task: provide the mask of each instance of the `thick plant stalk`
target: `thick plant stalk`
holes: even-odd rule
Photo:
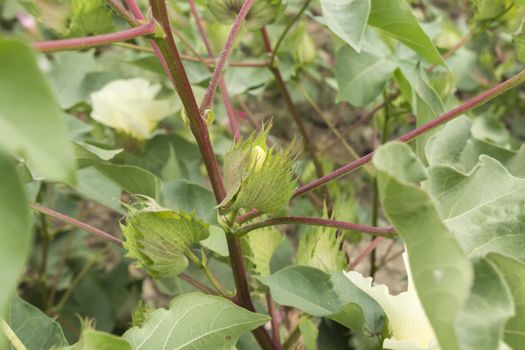
[[[200,106],[201,113],[208,109],[211,104],[221,76],[222,76],[222,72],[233,47],[235,41],[243,23],[252,5],[254,0],[245,0],[234,22],[222,51],[219,57],[206,92]]]
[[[398,141],[407,142],[455,118],[492,100],[503,93],[525,82],[525,69],[505,81],[468,100],[462,104],[438,117],[403,135],[397,139]],[[361,158],[348,163],[329,174],[298,188],[294,193],[294,197],[319,187],[327,183],[351,172],[357,169],[372,160],[374,152],[371,152]]]
[[[235,141],[240,140],[240,135],[239,124],[235,114],[235,111],[229,94],[227,88],[223,74],[219,72],[220,74],[218,83],[224,105],[226,109],[228,119],[231,132]],[[207,51],[210,58],[215,59],[215,56],[212,48],[203,26],[202,20],[199,14],[196,6],[194,0],[189,0],[191,11],[194,17],[201,37],[205,45]]]
[[[44,41],[33,43],[33,47],[40,52],[51,52],[85,48],[105,45],[117,42],[126,41],[135,38],[154,34],[156,30],[156,22],[150,22],[145,24],[129,29],[113,33],[87,37],[76,38]]]

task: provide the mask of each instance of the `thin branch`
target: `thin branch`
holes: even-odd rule
[[[280,323],[279,316],[274,303],[272,299],[270,291],[266,292],[266,300],[268,311],[269,316],[270,314],[271,320],[272,336],[274,345],[277,350],[282,350],[282,347],[280,337]]]
[[[178,275],[179,278],[184,281],[207,294],[214,295],[218,295],[218,293],[212,289],[200,282],[194,279],[194,278],[187,274],[183,273],[182,273]]]
[[[352,270],[361,262],[373,251],[374,251],[385,238],[383,237],[376,237],[376,238],[372,240],[372,241],[359,256],[354,259],[349,266],[349,270]]]
[[[138,20],[142,20],[145,18],[140,9],[136,1],[134,0],[124,0],[128,8]]]
[[[492,100],[503,93],[521,84],[525,81],[525,69],[524,69],[509,79],[497,85],[474,97],[453,109],[401,136],[397,140],[403,142],[407,142],[455,118]],[[308,191],[312,190],[355,170],[372,160],[374,152],[371,152],[361,158],[348,163],[329,174],[300,187],[295,191],[294,196],[298,196]]]
[[[226,111],[231,132],[235,141],[239,140],[241,135],[240,134],[239,125],[233,105],[229,94],[227,88],[223,74],[219,71],[219,82],[218,82],[223,101]],[[199,14],[196,6],[194,0],[189,0],[191,11],[194,17],[201,37],[204,43],[209,56],[214,59],[215,57],[213,50],[206,34],[202,20]]]
[[[0,323],[1,327],[6,337],[14,348],[16,350],[28,350],[25,346],[8,324],[2,319],[0,319]]]
[[[137,27],[117,32],[88,37],[43,41],[33,43],[33,47],[40,52],[51,52],[85,48],[105,45],[117,42],[126,41],[138,37],[152,35],[156,30],[156,22],[149,22],[149,23],[141,25]]]
[[[306,0],[300,10],[292,19],[287,25],[283,32],[281,33],[271,54],[269,66],[272,67],[274,66],[275,60],[279,49],[284,39],[290,30],[297,21],[302,15],[309,5],[311,1],[312,0]]]
[[[31,206],[34,210],[59,220],[70,224],[83,230],[87,232],[95,235],[102,239],[111,241],[117,244],[122,245],[122,240],[110,234],[92,226],[88,224],[77,220],[66,215],[45,207],[37,203],[32,203]]]
[[[131,26],[135,27],[140,25],[140,21],[135,18],[133,14],[124,7],[120,1],[121,0],[106,0],[106,2],[114,11],[128,22]]]
[[[394,227],[377,227],[329,219],[299,216],[286,216],[273,218],[240,227],[234,234],[238,236],[244,235],[254,230],[265,227],[286,224],[297,224],[317,226],[329,227],[366,233],[384,237],[393,237],[395,233]]]
[[[238,14],[227,38],[225,44],[217,62],[215,69],[213,73],[206,93],[200,105],[200,110],[202,114],[211,104],[221,76],[236,39],[243,23],[251,7],[254,0],[245,0]]]

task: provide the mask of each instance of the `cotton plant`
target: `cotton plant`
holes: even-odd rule
[[[144,78],[133,78],[131,79],[125,79],[115,80],[109,83],[99,90],[91,94],[92,109],[91,117],[98,122],[104,125],[114,129],[135,139],[142,141],[151,138],[159,122],[173,112],[173,106],[166,100],[155,99],[161,88],[159,84],[152,84]]]
[[[436,336],[423,308],[416,291],[411,274],[406,253],[404,253],[403,257],[408,277],[408,290],[397,295],[391,295],[387,286],[382,284],[372,285],[373,280],[370,276],[366,278],[357,271],[350,271],[345,274],[352,283],[373,298],[383,309],[388,319],[390,336],[383,341],[383,349],[402,350],[438,350],[439,348]]]

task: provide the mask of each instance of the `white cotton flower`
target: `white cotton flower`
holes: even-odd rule
[[[414,286],[406,254],[403,255],[408,276],[408,286],[407,291],[394,296],[389,293],[387,285],[376,285],[372,286],[372,277],[365,278],[358,272],[352,271],[345,273],[351,282],[370,296],[382,307],[388,319],[389,323],[390,338],[384,340],[383,345],[383,349],[408,350],[439,350],[438,342],[432,327],[424,311]]]
[[[137,139],[142,140],[150,138],[159,121],[173,112],[170,103],[164,100],[155,100],[155,97],[162,87],[159,85],[151,85],[147,80],[140,78],[133,79],[125,79],[112,81],[106,85],[100,90],[91,94],[92,108],[91,117],[100,123],[125,133]]]

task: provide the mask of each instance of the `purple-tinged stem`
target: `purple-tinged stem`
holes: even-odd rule
[[[385,238],[383,237],[376,237],[376,238],[372,240],[372,241],[361,254],[352,261],[349,267],[349,270],[352,270],[362,261],[373,251],[374,251]]]
[[[407,142],[459,116],[488,102],[505,92],[521,84],[525,81],[525,69],[505,81],[468,100],[462,104],[438,117],[403,135],[397,139],[398,141]],[[313,181],[297,189],[294,194],[294,197],[321,186],[331,181],[349,173],[357,169],[373,159],[374,151],[361,158],[348,163],[329,174]]]
[[[269,290],[266,294],[266,301],[268,310],[268,314],[269,314],[271,318],[272,338],[274,345],[277,350],[282,350],[282,347],[280,337],[280,316],[277,311],[270,292]]]
[[[125,3],[128,8],[138,20],[142,20],[145,18],[140,9],[138,5],[135,0],[124,0]]]
[[[205,95],[201,103],[199,108],[202,113],[210,107],[222,73],[232,49],[237,36],[254,0],[245,0],[239,12],[231,29],[222,51],[219,57]]]
[[[228,118],[230,129],[232,133],[234,140],[236,141],[240,139],[240,134],[239,125],[233,105],[229,94],[227,88],[224,77],[221,72],[218,73],[221,73],[218,81],[219,87],[226,110]],[[213,50],[203,26],[202,20],[199,14],[196,6],[194,0],[189,0],[191,11],[194,17],[201,37],[208,53],[209,57],[214,59],[215,57]]]
[[[134,28],[112,33],[88,37],[43,41],[33,43],[33,47],[40,52],[47,52],[68,50],[75,49],[80,49],[89,47],[100,46],[112,43],[126,41],[138,37],[154,34],[156,30],[156,22],[149,22],[151,23],[144,24]]]
[[[347,230],[357,231],[384,237],[392,237],[396,230],[392,227],[378,227],[341,221],[330,219],[312,217],[296,216],[286,216],[284,217],[280,217],[272,218],[241,227],[235,233],[235,235],[241,236],[257,229],[269,226],[288,224],[297,224],[317,226],[329,227]]]
[[[36,203],[31,204],[32,209],[41,213],[77,227],[100,238],[111,241],[117,244],[122,245],[122,240],[86,223],[80,221],[58,212],[48,208]]]

